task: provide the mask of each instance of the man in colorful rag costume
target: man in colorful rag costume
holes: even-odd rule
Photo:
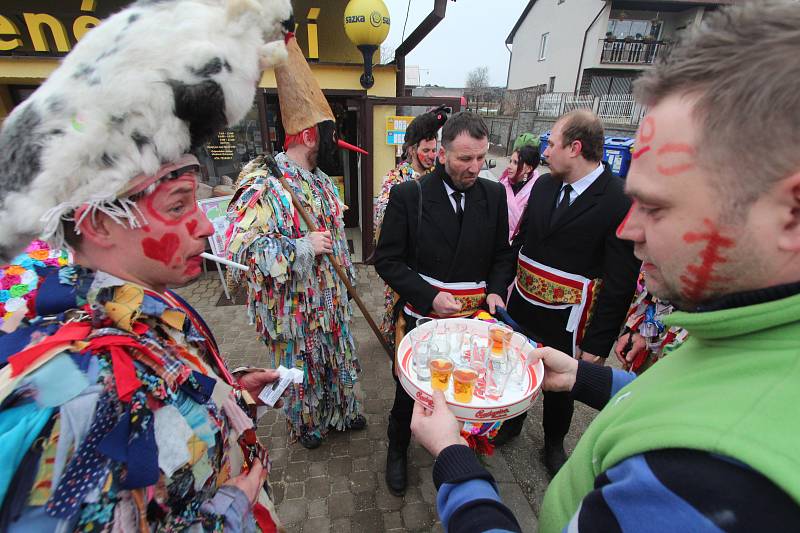
[[[352,311],[345,286],[324,254],[331,252],[355,284],[355,272],[348,249],[343,218],[344,206],[331,179],[318,167],[318,160],[335,155],[336,145],[348,147],[347,143],[335,140],[334,116],[295,40],[290,38],[287,45],[290,60],[275,69],[283,124],[286,132],[285,150],[274,159],[257,160],[246,166],[239,178],[235,195],[228,208],[232,224],[227,245],[230,258],[251,267],[247,273],[233,272],[234,281],[246,284],[249,315],[266,346],[268,365],[301,369],[304,374],[303,382],[292,386],[285,407],[291,435],[307,448],[315,449],[330,430],[363,429],[366,424],[356,392],[359,366],[351,328]],[[285,177],[294,194],[321,230],[311,232],[293,206],[291,195],[281,185],[278,176]]]
[[[225,126],[239,121],[250,106],[268,49],[274,58],[283,55],[285,26],[293,26],[289,1],[217,4],[186,0],[137,4],[113,16],[87,34],[46,82],[5,120],[0,138],[0,218],[3,222],[0,259],[5,262],[38,234],[60,249],[65,239],[74,254],[74,266],[44,263],[36,272],[41,278],[24,319],[0,339],[0,531],[175,531],[190,528],[194,531],[276,531],[276,520],[264,484],[269,462],[254,433],[255,398],[276,372],[257,370],[234,377],[226,367],[210,331],[196,312],[167,288],[187,283],[202,273],[200,255],[213,228],[194,200],[199,163],[189,152]]]
[[[391,189],[398,184],[418,179],[432,170],[435,164],[437,152],[437,133],[447,119],[448,108],[441,106],[431,111],[415,117],[408,126],[405,135],[405,141],[403,145],[404,159],[384,177],[380,193],[375,200],[374,214],[375,244],[378,242],[385,212]],[[385,308],[384,315],[380,328],[389,346],[395,349],[396,337],[395,325],[401,310],[394,308],[398,300],[396,293],[386,284],[384,292],[384,300]]]

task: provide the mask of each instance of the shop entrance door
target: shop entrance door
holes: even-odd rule
[[[320,165],[320,169],[330,177],[338,189],[340,197],[348,207],[344,215],[345,228],[359,228],[360,192],[359,188],[360,174],[357,154],[344,150],[340,150],[337,158],[329,163]],[[329,94],[330,91],[324,91],[335,117],[340,138],[359,147],[361,142],[359,124],[360,113],[358,101],[352,98],[361,94],[357,91],[335,91],[336,94]],[[261,128],[266,132],[265,141],[267,151],[274,153],[282,151],[285,134],[281,121],[279,104],[276,90],[265,90],[263,101],[264,110],[263,115],[265,123]]]

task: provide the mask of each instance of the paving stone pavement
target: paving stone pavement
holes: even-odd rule
[[[404,497],[395,497],[388,492],[384,480],[387,446],[386,427],[395,389],[388,358],[355,304],[354,331],[362,369],[360,386],[368,426],[364,431],[331,433],[317,450],[307,450],[298,444],[289,444],[285,419],[280,411],[271,411],[260,420],[258,432],[268,446],[272,463],[270,478],[278,513],[288,531],[321,533],[328,532],[439,532],[444,530],[437,518],[435,502],[436,492],[432,480],[433,458],[414,441],[409,452],[409,487]],[[538,510],[548,479],[535,454],[541,445],[541,402],[537,401],[526,423],[523,434],[490,457],[481,458],[496,480],[503,500],[512,510],[526,533],[536,531]],[[215,306],[223,292],[216,272],[209,272],[198,280],[178,290],[201,314],[214,332],[224,357],[231,368],[244,365],[272,366],[247,317],[244,305]],[[358,292],[376,322],[380,322],[384,285],[371,266],[358,265]],[[567,443],[570,451],[593,415],[589,410],[578,408]]]

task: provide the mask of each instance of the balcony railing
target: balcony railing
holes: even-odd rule
[[[605,39],[601,41],[603,48],[602,47],[601,63],[615,64],[649,65],[654,63],[657,58],[669,48],[670,43],[663,41],[641,40],[609,40]]]

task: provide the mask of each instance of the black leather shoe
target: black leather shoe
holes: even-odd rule
[[[399,448],[390,444],[388,451],[387,458],[385,479],[389,490],[394,496],[404,496],[407,485],[407,450]]]
[[[318,436],[311,434],[304,434],[299,437],[299,441],[301,445],[307,449],[316,449],[321,445],[322,439]]]
[[[367,425],[366,418],[362,415],[358,415],[354,418],[347,424],[346,429],[351,430],[363,430]]]
[[[555,476],[567,460],[567,456],[563,447],[563,443],[558,443],[556,444],[545,444],[541,451],[542,461],[547,471],[551,478]]]

